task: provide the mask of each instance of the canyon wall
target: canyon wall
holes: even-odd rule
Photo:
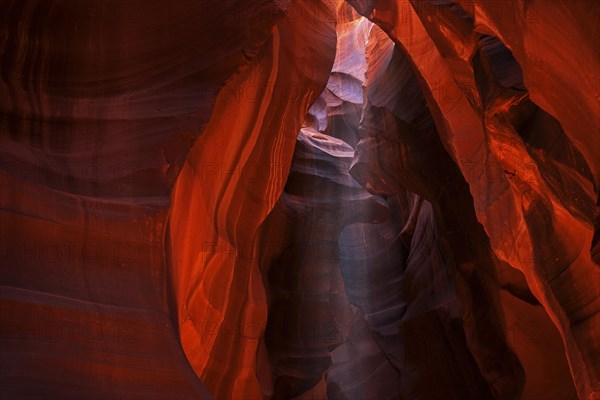
[[[163,2],[4,0],[0,20],[0,214],[2,238],[0,280],[0,394],[1,398],[288,399],[467,399],[596,398],[600,392],[600,218],[598,196],[600,181],[600,4],[592,1],[484,0],[212,0]]]

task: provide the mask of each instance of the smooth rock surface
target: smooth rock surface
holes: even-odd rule
[[[600,394],[600,51],[600,3],[586,0],[183,0],[172,1],[62,0],[3,0],[0,7],[0,397],[10,399],[458,399],[596,399]]]

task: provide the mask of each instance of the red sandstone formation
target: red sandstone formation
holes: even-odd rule
[[[600,100],[600,3],[583,0],[504,0],[275,0],[127,1],[5,0],[0,19],[0,211],[2,243],[0,278],[0,398],[128,399],[594,399],[600,396]]]

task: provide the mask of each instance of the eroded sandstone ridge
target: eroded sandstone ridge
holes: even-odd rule
[[[0,278],[0,394],[1,398],[228,399],[593,399],[600,395],[600,224],[598,196],[600,181],[600,3],[584,0],[232,0],[132,1],[4,0],[0,2],[0,211],[2,243]]]

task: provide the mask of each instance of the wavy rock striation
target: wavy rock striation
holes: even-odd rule
[[[179,222],[190,210],[189,205],[178,215],[186,182],[193,174],[194,152],[179,178],[186,156],[200,134],[215,142],[215,120],[225,116],[218,112],[225,102],[249,119],[247,132],[279,149],[281,159],[266,157],[252,165],[271,164],[259,172],[283,183],[295,135],[279,131],[275,119],[294,128],[312,102],[310,92],[320,93],[333,63],[335,35],[328,5],[307,9],[297,2],[261,1],[176,2],[166,7],[164,1],[145,2],[143,7],[134,2],[4,1],[3,6],[0,48],[3,75],[0,82],[2,191],[2,269],[0,274],[2,307],[2,394],[12,398],[44,396],[63,398],[201,398],[253,392],[248,371],[219,370],[227,379],[204,377],[190,345],[186,302],[199,287],[186,272],[187,238],[169,249],[180,251],[173,262],[163,247],[165,229],[176,239],[190,226],[212,229],[211,219]],[[205,210],[221,193],[216,188],[227,181],[218,181],[211,200],[190,202]],[[218,133],[230,144],[233,163],[236,143],[226,130]],[[316,41],[305,32],[309,23],[321,27]],[[293,100],[268,107],[274,95],[286,95]],[[305,16],[305,21],[282,20],[294,10]],[[259,208],[269,203],[262,187],[257,191]],[[233,220],[218,229],[227,242]],[[213,237],[200,231],[197,244],[211,243]],[[271,126],[272,134],[259,136],[261,125]],[[305,49],[305,63],[298,63],[298,49]],[[237,143],[250,143],[241,128]],[[200,316],[195,323],[213,322],[209,315]],[[321,67],[307,64],[315,57],[323,60]],[[258,78],[259,89],[244,80],[248,78]],[[243,125],[243,117],[226,117]],[[260,154],[271,154],[271,148],[264,147]],[[239,357],[252,360],[251,351]],[[228,318],[238,318],[237,311],[227,314]],[[195,149],[208,148],[203,140]],[[171,192],[177,180],[170,212]],[[217,350],[225,354],[228,344]],[[167,271],[165,261],[174,267]],[[203,385],[194,372],[206,381]]]
[[[513,2],[492,16],[491,6],[481,2],[467,3],[447,1],[404,2],[364,1],[351,1],[359,12],[381,26],[409,57],[435,121],[443,145],[469,186],[477,219],[485,230],[495,257],[522,272],[532,293],[545,308],[562,335],[574,380],[580,397],[587,398],[598,390],[598,325],[600,300],[600,274],[592,257],[594,222],[597,218],[597,157],[590,150],[598,147],[598,136],[583,133],[597,131],[598,103],[590,100],[590,91],[568,106],[566,96],[556,96],[560,92],[571,92],[560,82],[570,82],[575,87],[598,87],[589,80],[598,75],[597,58],[590,60],[592,42],[597,33],[584,37],[584,27],[593,25],[580,6],[569,7],[559,2],[550,4]],[[579,46],[563,45],[572,56],[570,62],[581,62],[579,72],[568,77],[564,65],[555,61],[556,52],[539,47],[554,37],[553,47],[565,31],[583,39]],[[503,36],[497,27],[510,25],[531,29],[512,31],[510,36]],[[556,18],[561,11],[570,16],[561,27],[559,35]],[[544,40],[539,36],[540,31],[548,35]],[[577,114],[579,118],[577,125],[572,118]],[[476,274],[483,268],[476,264]]]
[[[377,0],[215,0],[163,2],[4,0],[0,17],[0,260],[0,398],[233,399],[434,399],[596,398],[600,392],[600,219],[598,197],[600,170],[599,3],[583,1]]]
[[[286,14],[274,27],[270,38],[262,47],[247,70],[229,81],[218,97],[212,117],[203,133],[190,152],[173,190],[168,231],[168,236],[174,303],[183,347],[192,367],[217,398],[260,397],[262,392],[270,392],[269,372],[257,370],[256,356],[267,319],[267,301],[256,255],[263,244],[257,237],[258,228],[277,201],[285,183],[301,121],[311,105],[325,86],[334,60],[336,36],[334,3],[297,1],[290,4]],[[241,93],[250,88],[259,88],[252,99],[237,98],[232,94]]]

